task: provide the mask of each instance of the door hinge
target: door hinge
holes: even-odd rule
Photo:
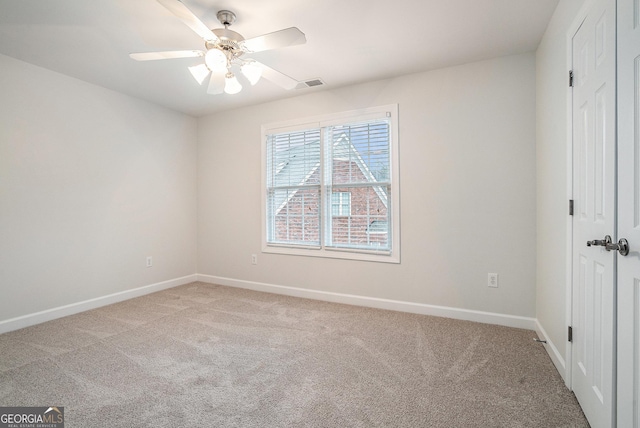
[[[570,326],[568,326],[568,342],[572,342],[573,336],[572,327]]]
[[[572,200],[569,200],[569,215],[572,216],[574,215],[574,200],[570,199]]]
[[[570,70],[569,73],[569,87],[573,87],[574,85],[574,75],[573,70]]]

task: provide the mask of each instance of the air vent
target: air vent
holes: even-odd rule
[[[325,83],[319,78],[314,78],[316,79],[312,79],[305,81],[301,82],[300,81],[296,87],[296,89],[302,89],[311,87],[315,87],[325,85]]]
[[[323,85],[324,83],[322,80],[318,79],[313,79],[315,80],[311,80],[304,82],[308,87],[311,87]]]

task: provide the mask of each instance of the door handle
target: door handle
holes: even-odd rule
[[[608,245],[612,244],[612,240],[611,236],[608,235],[607,234],[603,240],[597,240],[587,241],[587,245],[588,247],[593,246],[602,246],[606,247]]]
[[[587,246],[604,246],[607,251],[619,251],[620,255],[625,256],[629,255],[629,245],[627,239],[621,238],[617,243],[613,243],[612,239],[610,235],[606,235],[603,240],[597,240],[587,241]]]
[[[620,255],[625,256],[629,255],[629,247],[628,242],[626,239],[622,238],[617,242],[619,243],[609,243],[605,245],[605,249],[608,251],[615,250],[615,251],[619,251]]]

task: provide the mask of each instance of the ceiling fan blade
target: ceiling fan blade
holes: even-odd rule
[[[128,55],[133,59],[139,61],[158,60],[165,59],[188,58],[204,56],[204,52],[196,50],[185,50],[181,51],[169,51],[157,52],[137,53],[133,53]]]
[[[288,90],[294,89],[298,84],[299,82],[292,78],[276,70],[256,61],[263,69],[262,73],[262,77]]]
[[[212,72],[207,91],[207,93],[212,94],[220,94],[224,92],[225,84],[225,72]]]
[[[206,41],[217,41],[218,37],[197,17],[179,0],[156,0],[162,5],[170,11],[181,20],[195,32]]]
[[[249,52],[257,52],[284,47],[297,45],[306,43],[306,39],[305,34],[295,27],[291,27],[286,29],[285,29],[249,39],[243,41],[242,46]]]

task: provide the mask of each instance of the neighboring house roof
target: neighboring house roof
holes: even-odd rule
[[[342,134],[339,139],[335,142],[333,147],[334,157],[339,157],[344,160],[351,160],[355,162],[364,175],[368,182],[374,183],[378,181],[358,151],[345,134]],[[388,196],[385,190],[380,186],[375,186],[374,189],[382,202],[386,209],[388,206]]]
[[[310,179],[320,166],[320,162],[309,155],[312,151],[308,148],[312,145],[318,144],[318,140],[300,145],[278,153],[284,160],[277,164],[273,183],[276,187],[291,186],[301,186],[307,184]],[[378,181],[373,174],[358,151],[351,142],[346,134],[342,134],[334,144],[333,149],[334,158],[338,158],[347,161],[353,161],[358,167],[368,182],[374,183]],[[275,213],[279,213],[294,196],[298,190],[275,200],[274,206],[278,207]],[[388,196],[385,190],[382,186],[375,186],[374,189],[377,195],[386,208],[388,205]]]

